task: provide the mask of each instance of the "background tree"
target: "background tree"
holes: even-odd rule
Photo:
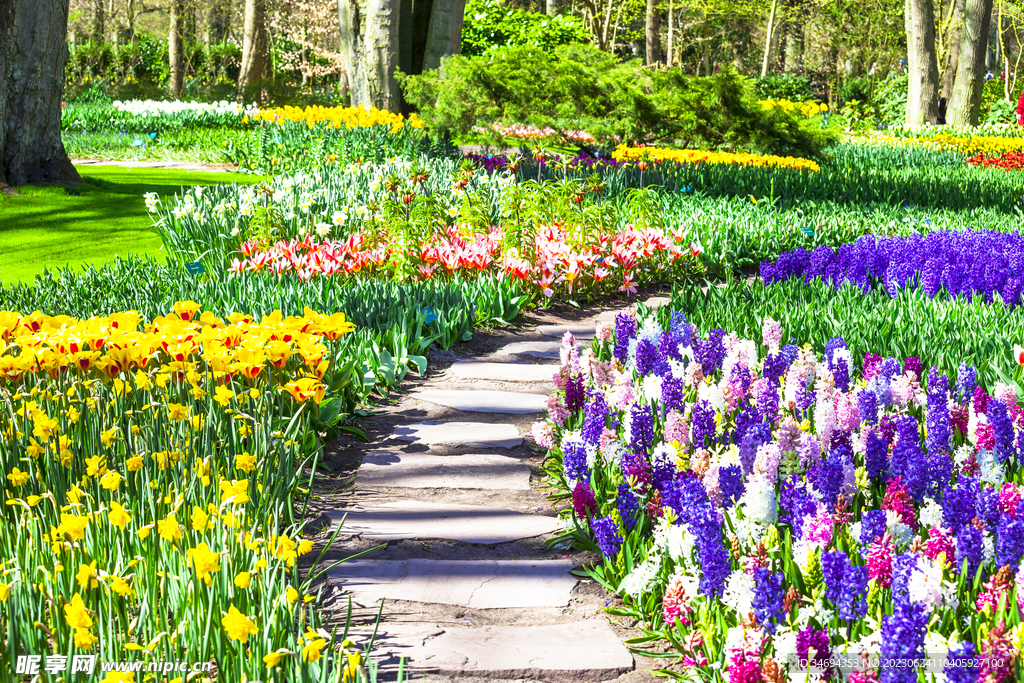
[[[660,26],[660,17],[658,4],[658,0],[647,0],[646,19],[645,31],[646,35],[646,63],[649,65],[660,63],[661,59]]]
[[[985,61],[989,40],[989,31],[993,6],[992,0],[967,0],[965,8],[960,43],[958,47],[959,55],[954,85],[948,104],[947,122],[952,125],[978,125],[982,90],[984,83]]]
[[[906,125],[911,128],[918,128],[927,122],[935,124],[938,114],[938,72],[935,42],[935,21],[932,0],[906,0],[906,19],[908,39],[908,93],[906,111]]]
[[[172,98],[179,99],[183,95],[184,73],[183,28],[185,10],[183,0],[171,0],[170,25],[168,42],[170,75],[169,88],[169,93]]]
[[[265,77],[265,73],[269,40],[266,23],[266,9],[265,0],[246,0],[245,5],[242,56],[238,85],[238,91],[244,97],[252,97],[255,89],[260,85]]]
[[[69,0],[35,0],[31,2],[15,2],[4,0],[0,5],[0,189],[7,189],[8,185],[51,182],[80,182],[80,177],[68,157],[60,136],[61,105],[64,83],[64,69],[68,56],[66,39],[69,9]]]

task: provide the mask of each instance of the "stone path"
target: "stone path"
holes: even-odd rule
[[[616,311],[604,311],[579,324],[541,326],[486,356],[459,360],[410,391],[389,418],[394,428],[366,448],[355,476],[355,491],[349,503],[323,511],[331,531],[340,524],[339,543],[347,551],[367,551],[384,542],[386,546],[335,567],[328,574],[331,587],[372,614],[383,598],[385,607],[374,646],[386,677],[393,676],[401,657],[414,680],[545,681],[606,682],[636,675],[634,657],[622,643],[623,633],[603,612],[606,596],[594,581],[577,579],[570,571],[597,558],[585,552],[555,548],[546,543],[564,529],[547,498],[538,455],[523,439],[533,421],[541,418],[558,368],[559,339],[568,328],[579,340],[593,339],[596,320],[613,321]],[[366,626],[352,635],[365,639],[369,634]]]

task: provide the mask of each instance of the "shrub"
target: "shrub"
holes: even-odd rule
[[[814,99],[814,95],[809,77],[792,74],[769,74],[755,81],[755,92],[763,99],[783,99],[795,101],[802,101]]]
[[[542,13],[535,13],[502,5],[496,0],[472,0],[466,5],[462,36],[461,53],[468,56],[482,55],[491,48],[530,45],[548,49],[561,45],[590,42],[590,33],[580,19],[567,15],[550,16]]]
[[[560,133],[566,146],[581,147],[566,135],[569,129],[583,128],[601,143],[676,143],[684,146],[816,157],[837,135],[780,108],[764,111],[748,81],[729,68],[710,78],[687,77],[680,69],[663,70],[649,69],[636,60],[618,64],[615,57],[589,46],[571,45],[548,50],[530,46],[495,49],[482,57],[450,56],[440,69],[415,76],[397,74],[408,101],[418,108],[431,130],[446,130],[458,135],[471,134],[474,126],[519,123],[551,128]],[[494,134],[483,133],[484,139],[500,143]]]

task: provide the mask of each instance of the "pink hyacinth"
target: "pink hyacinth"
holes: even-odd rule
[[[1010,633],[1007,629],[1004,621],[1000,621],[999,625],[990,632],[982,647],[980,667],[978,680],[988,683],[1004,683],[1013,679],[1017,652]]]
[[[1008,406],[1015,406],[1017,403],[1017,397],[1013,388],[1004,384],[998,384],[993,393],[993,397],[1002,401]]]
[[[553,448],[555,442],[554,433],[554,427],[551,423],[544,421],[533,423],[531,432],[534,440],[538,446],[547,449]]]
[[[770,443],[761,446],[757,449],[754,465],[754,471],[762,475],[769,481],[775,481],[777,477],[777,473],[781,457],[781,452],[779,446],[775,443]]]
[[[993,425],[987,421],[977,423],[976,434],[976,442],[978,450],[990,450],[994,448],[995,442]]]
[[[1021,493],[1017,486],[1010,482],[1005,482],[1002,487],[999,493],[999,506],[1000,512],[1016,518],[1018,506],[1021,500]]]
[[[765,317],[762,328],[763,345],[770,349],[776,349],[779,347],[782,335],[782,329],[780,323],[769,317]]]
[[[916,514],[911,497],[906,486],[901,483],[901,476],[895,479],[889,478],[881,507],[882,510],[892,511],[900,517],[900,521],[913,529],[916,525]]]
[[[690,441],[690,427],[688,422],[683,414],[673,409],[669,411],[666,421],[664,430],[665,440],[669,442],[676,442],[685,447]]]
[[[805,515],[803,525],[803,538],[808,541],[819,544],[823,547],[827,547],[831,542],[833,537],[834,527],[833,520],[825,505],[819,502],[817,505],[816,513]]]
[[[667,625],[674,625],[677,618],[683,626],[688,626],[690,622],[689,616],[693,610],[688,603],[688,597],[682,582],[680,578],[675,578],[669,585],[666,590],[663,600],[663,619]]]
[[[568,415],[567,407],[561,394],[551,394],[547,400],[547,410],[553,422],[559,426],[564,426]]]
[[[998,582],[994,576],[989,580],[983,583],[983,589],[978,595],[976,602],[976,607],[979,612],[989,608],[992,615],[998,610],[1000,601],[1003,600],[1009,589],[1009,584],[1002,582]]]
[[[929,537],[925,546],[925,554],[929,559],[934,560],[941,554],[945,553],[947,563],[955,562],[955,548],[952,539],[941,528],[933,526],[929,531]]]
[[[597,339],[602,342],[607,342],[611,341],[614,333],[614,324],[607,321],[601,321],[596,323],[595,334]]]
[[[837,400],[837,422],[840,429],[848,433],[852,432],[860,426],[861,419],[857,402],[852,393],[840,395]]]
[[[891,585],[892,577],[892,564],[895,547],[889,535],[885,534],[882,539],[876,539],[870,546],[867,553],[867,566],[870,578],[881,588],[887,588]]]

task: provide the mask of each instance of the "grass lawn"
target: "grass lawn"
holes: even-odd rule
[[[7,284],[31,280],[43,268],[103,263],[116,254],[150,254],[162,260],[161,243],[146,209],[143,193],[150,192],[171,196],[183,186],[216,184],[223,182],[251,183],[260,180],[258,176],[220,172],[203,172],[172,169],[130,168],[111,166],[78,167],[84,183],[74,191],[52,186],[19,188],[21,194],[9,197],[0,194],[0,282]]]

